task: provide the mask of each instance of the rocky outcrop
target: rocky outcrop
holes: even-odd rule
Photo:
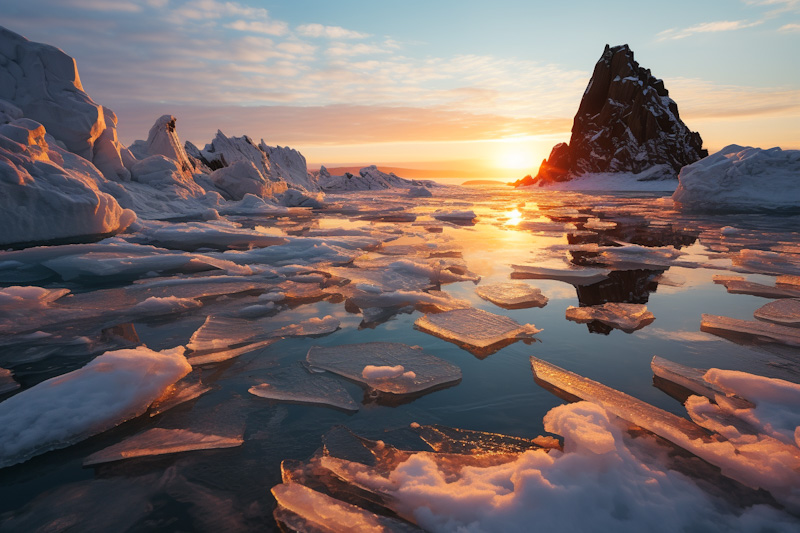
[[[669,96],[662,80],[655,78],[648,69],[640,67],[628,45],[610,47],[606,45],[603,55],[597,63],[574,119],[570,142],[557,144],[543,163],[535,177],[526,177],[514,184],[520,186],[568,180],[575,176],[590,173],[626,172],[637,174],[659,165],[662,170],[654,176],[661,178],[675,178],[683,166],[693,163],[709,154],[702,147],[702,139],[698,133],[690,131],[680,118],[677,105]],[[648,172],[649,179],[653,179],[654,173]]]
[[[5,111],[9,103],[20,110],[24,116],[43,125],[51,136],[68,150],[95,164],[106,178],[118,181],[128,180],[131,176],[122,163],[116,130],[117,118],[113,111],[95,103],[83,89],[74,59],[53,46],[32,42],[7,29],[0,27],[0,98],[8,103],[0,105],[0,117],[16,118]]]

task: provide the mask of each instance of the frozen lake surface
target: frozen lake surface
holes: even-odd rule
[[[485,188],[441,187],[430,198],[408,197],[405,191],[328,194],[324,210],[293,209],[289,217],[227,216],[218,221],[139,222],[132,232],[96,243],[33,248],[0,253],[0,421],[4,404],[23,394],[36,399],[19,405],[57,405],[35,389],[45,381],[82,368],[105,352],[146,346],[151,354],[183,346],[192,371],[163,382],[168,395],[146,415],[100,405],[106,425],[94,432],[62,420],[59,429],[72,444],[0,470],[0,531],[153,531],[157,530],[260,531],[275,529],[273,487],[281,483],[281,461],[310,459],[334,426],[343,425],[365,438],[381,441],[414,423],[501,434],[529,440],[548,435],[542,418],[564,401],[533,381],[531,355],[686,419],[688,412],[650,368],[654,354],[690,368],[737,370],[800,384],[800,330],[735,328],[774,298],[800,296],[800,214],[695,215],[674,211],[670,197],[657,192],[601,194]],[[132,439],[153,447],[153,456],[111,449],[132,458],[83,466],[88,457],[148,430],[147,438]],[[797,327],[797,306],[789,303],[760,312],[775,318],[777,328]],[[417,349],[348,346],[355,358],[332,348],[363,343],[401,343]],[[702,327],[703,315],[734,319],[732,329]],[[313,366],[326,353],[336,354],[337,375]],[[609,303],[637,305],[605,306],[568,321],[568,309]],[[92,387],[116,386],[93,377]],[[502,287],[514,292],[503,306]],[[352,475],[351,463],[333,465]],[[120,425],[104,432],[110,418]],[[471,320],[458,325],[449,316]]]

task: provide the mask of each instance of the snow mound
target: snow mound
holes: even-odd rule
[[[0,427],[4,428],[0,436],[0,468],[23,462],[35,456],[54,449],[63,448],[109,429],[141,414],[173,384],[191,371],[191,367],[183,355],[184,347],[156,352],[142,346],[137,348],[106,352],[82,368],[43,382],[0,403]]]
[[[758,148],[729,145],[718,152],[681,169],[678,187],[672,197],[676,205],[684,209],[700,211],[758,211],[768,209],[796,209],[800,204],[800,150],[782,150],[777,147],[765,150]]]
[[[110,189],[111,185],[92,165],[57,147],[55,139],[47,134],[44,126],[30,119],[23,118],[0,126],[0,228],[0,245],[116,233],[128,227],[137,218],[133,211],[122,208],[115,198],[100,188]]]

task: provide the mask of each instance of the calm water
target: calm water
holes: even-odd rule
[[[682,252],[679,266],[610,265],[623,272],[596,286],[580,288],[554,280],[523,280],[550,298],[545,308],[505,310],[475,296],[473,282],[445,284],[442,289],[476,307],[542,328],[533,343],[517,342],[481,359],[454,344],[414,329],[413,323],[422,313],[400,314],[377,327],[360,329],[361,315],[346,312],[343,304],[322,300],[292,309],[298,318],[333,315],[341,320],[341,330],[320,338],[287,339],[225,362],[196,369],[213,391],[156,417],[144,416],[81,443],[0,471],[0,531],[64,530],[72,526],[75,531],[250,531],[273,530],[271,487],[280,482],[280,462],[285,459],[306,459],[321,445],[320,436],[339,423],[364,436],[378,439],[388,430],[406,427],[411,423],[438,424],[529,437],[543,434],[542,416],[562,401],[533,383],[528,357],[534,355],[623,391],[683,417],[683,405],[654,386],[649,362],[654,354],[692,367],[738,369],[800,382],[800,353],[770,345],[746,346],[699,331],[702,312],[752,320],[752,312],[769,300],[753,296],[731,294],[711,280],[714,274],[737,274],[772,286],[775,276],[757,272],[733,272],[729,255],[743,248],[769,250],[776,245],[800,247],[800,217],[755,215],[697,216],[678,214],[661,195],[537,193],[500,188],[456,189],[445,198],[412,199],[387,193],[369,193],[327,197],[333,208],[296,223],[271,219],[238,219],[244,224],[271,233],[301,235],[314,228],[361,227],[403,232],[404,236],[389,245],[411,245],[424,258],[429,241],[444,249],[459,249],[469,270],[481,276],[481,284],[509,281],[513,264],[566,267],[565,259],[584,265],[604,264],[590,246],[572,250],[566,245],[631,243],[649,246],[674,246]],[[462,382],[395,407],[366,402],[358,413],[348,414],[330,408],[279,403],[252,396],[247,390],[273,369],[304,359],[310,346],[369,342],[392,341],[415,345],[462,368]],[[150,427],[179,428],[223,434],[243,431],[245,441],[242,447],[126,461],[93,468],[81,467],[86,456]],[[565,320],[566,307],[605,301],[645,303],[657,320],[631,334]],[[216,308],[212,305],[176,319],[133,323],[141,340],[153,350],[182,345]],[[8,353],[0,352],[0,367],[11,368],[24,388],[87,363],[86,354],[54,355],[33,362],[13,363]],[[441,234],[425,231],[434,209],[474,210],[479,220],[472,226],[443,225]],[[392,206],[418,215],[417,221],[385,223],[355,220],[355,210],[384,210]],[[568,235],[553,228],[552,220],[581,226],[589,215],[618,223],[614,229]],[[345,383],[354,398],[361,400],[365,394],[357,384]],[[737,233],[720,234],[724,226],[736,226]],[[217,306],[239,306],[236,297]],[[73,292],[93,289],[72,284]]]

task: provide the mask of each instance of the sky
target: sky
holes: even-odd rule
[[[312,167],[371,164],[452,170],[486,171],[489,176],[508,177],[533,172],[555,143],[569,140],[572,120],[592,71],[606,44],[629,44],[639,64],[664,80],[688,128],[699,132],[711,152],[730,144],[800,149],[800,0],[545,1],[407,0],[400,2],[363,1],[81,0],[0,0],[0,24],[30,39],[55,45],[76,59],[83,86],[93,99],[117,112],[119,137],[124,144],[143,138],[160,114],[176,115],[179,135],[202,148],[220,128],[227,136],[247,135],[268,144],[299,148]]]

